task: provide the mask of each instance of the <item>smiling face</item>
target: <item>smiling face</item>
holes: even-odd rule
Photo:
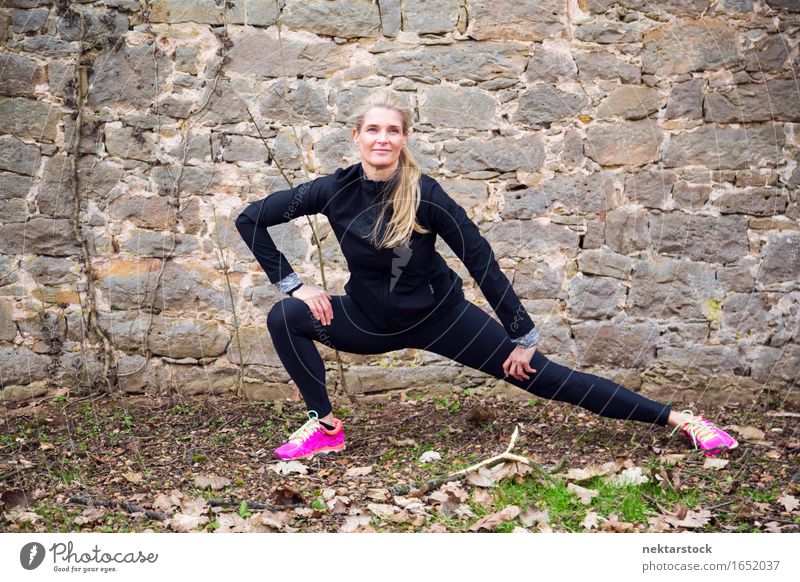
[[[403,122],[400,113],[394,110],[381,107],[374,107],[366,113],[360,130],[353,129],[352,134],[355,142],[359,149],[361,160],[368,174],[377,174],[381,176],[392,173],[396,168],[402,148],[406,143],[407,133],[403,129]]]

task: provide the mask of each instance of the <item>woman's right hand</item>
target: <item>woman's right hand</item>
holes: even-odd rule
[[[299,299],[305,302],[309,307],[314,317],[320,321],[324,325],[329,325],[333,317],[331,295],[324,289],[314,285],[304,284],[293,292],[291,297]]]

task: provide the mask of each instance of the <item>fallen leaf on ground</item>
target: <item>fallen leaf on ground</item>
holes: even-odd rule
[[[707,525],[711,517],[711,511],[700,509],[696,511],[692,510],[687,510],[683,516],[683,508],[681,508],[677,515],[666,515],[664,519],[674,527],[695,528]]]
[[[221,490],[230,485],[231,483],[230,479],[212,474],[212,475],[205,476],[199,475],[194,477],[194,482],[197,487],[201,489],[205,489],[209,488],[215,491]]]
[[[512,530],[511,534],[512,533],[532,533],[531,531],[523,527],[517,526]]]
[[[394,437],[390,437],[390,442],[393,446],[400,447],[416,447],[417,443],[414,439],[410,438],[402,439],[397,439]]]
[[[189,515],[181,513],[178,513],[169,520],[168,525],[173,531],[183,533],[194,531],[199,527],[208,523],[209,521],[207,517],[203,515]]]
[[[611,514],[599,527],[599,531],[621,533],[630,532],[634,530],[634,526],[632,523],[624,522],[620,522],[617,515]]]
[[[81,515],[75,517],[74,522],[79,525],[84,525],[98,522],[106,516],[106,510],[101,507],[87,507],[82,513]]]
[[[34,524],[42,519],[38,514],[28,511],[21,507],[15,507],[3,514],[3,518],[10,522],[20,524],[27,523]]]
[[[520,513],[520,508],[514,505],[510,505],[499,512],[485,516],[477,521],[470,527],[470,531],[476,532],[482,530],[490,531],[494,529],[502,523],[516,518]]]
[[[581,523],[581,525],[584,529],[589,530],[596,529],[598,526],[598,514],[593,511],[589,511]]]
[[[714,469],[718,470],[724,468],[729,464],[729,460],[718,458],[710,457],[705,460],[703,467],[705,469]]]
[[[226,513],[218,515],[215,521],[218,523],[219,527],[215,528],[213,533],[247,533],[252,531],[250,523],[239,515],[235,513]]]
[[[494,484],[493,474],[485,467],[481,467],[478,471],[470,471],[467,475],[466,482],[477,487],[492,487]]]
[[[288,511],[276,512],[265,510],[258,514],[251,516],[251,522],[261,525],[276,531],[284,530],[288,524],[293,520],[292,516]]]
[[[611,485],[620,487],[630,485],[636,485],[645,483],[649,480],[647,476],[643,475],[641,467],[633,467],[623,470],[619,475],[611,475],[608,479],[608,481]]]
[[[427,463],[441,460],[441,454],[435,451],[426,451],[420,456],[419,461],[423,463]]]
[[[474,503],[480,506],[485,508],[489,508],[493,506],[494,502],[494,496],[485,489],[481,488],[477,488],[473,491],[472,498]]]
[[[137,472],[126,472],[121,475],[128,481],[134,484],[137,484],[141,482],[143,478],[142,474]]]
[[[168,513],[174,508],[179,506],[183,495],[180,491],[174,490],[168,494],[161,494],[157,495],[152,505],[152,509]]]
[[[583,468],[571,469],[567,472],[566,479],[573,481],[585,481],[597,476],[603,476],[615,473],[624,467],[620,462],[612,461],[599,466],[594,465]]]
[[[283,485],[276,488],[273,494],[273,501],[275,505],[284,506],[306,504],[305,500],[298,490],[286,485]]]
[[[781,533],[784,526],[783,526],[778,522],[772,521],[764,524],[764,531],[771,533]]]
[[[373,500],[378,501],[386,501],[390,499],[390,494],[387,489],[379,488],[368,489],[367,497]]]
[[[368,466],[359,467],[355,467],[348,469],[344,474],[349,477],[354,477],[365,476],[371,473],[373,468],[371,464]]]
[[[339,531],[343,533],[366,533],[375,531],[370,524],[371,520],[370,516],[361,514],[353,514],[355,515],[350,515],[345,519],[345,523],[341,527]]]
[[[184,514],[189,515],[201,515],[206,513],[209,508],[208,503],[201,497],[195,497],[193,498],[184,498],[181,502],[180,506]]]
[[[534,507],[532,507],[519,515],[521,523],[527,527],[536,523],[540,525],[543,524],[547,524],[549,520],[549,514],[547,510],[540,510]]]
[[[598,495],[599,491],[582,487],[574,484],[575,483],[570,483],[566,486],[568,490],[574,492],[578,497],[581,503],[585,505],[589,505],[594,497]]]
[[[346,496],[337,496],[327,502],[327,506],[333,513],[338,514],[346,514],[349,506],[351,502],[350,498]]]
[[[793,512],[800,504],[794,496],[786,494],[782,497],[777,499],[778,502],[781,503],[788,512]]]
[[[668,454],[662,455],[660,459],[661,459],[664,464],[671,465],[676,465],[684,460],[687,454],[679,454],[675,453],[673,454]]]
[[[734,425],[734,426],[729,427],[733,430],[739,434],[744,440],[749,441],[760,441],[764,439],[765,433],[761,430],[757,428],[752,426],[740,427]]]
[[[293,473],[304,474],[304,475],[308,473],[308,467],[298,461],[281,461],[272,466],[274,472],[280,475],[287,475]]]

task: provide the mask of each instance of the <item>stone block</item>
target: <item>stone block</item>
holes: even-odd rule
[[[479,40],[494,39],[503,40],[540,41],[544,39],[566,38],[568,27],[567,6],[558,0],[544,0],[534,3],[523,0],[496,0],[490,3],[477,0],[466,0],[466,9],[469,16],[469,26],[466,32],[470,37]]]
[[[652,323],[633,324],[629,323],[588,322],[575,325],[572,328],[575,341],[577,360],[577,368],[594,365],[600,365],[631,368],[640,368],[650,365],[655,359],[655,346],[659,336],[659,327]]]
[[[626,175],[624,189],[627,200],[634,204],[638,204],[648,208],[654,208],[663,210],[667,208],[669,197],[676,180],[676,175],[672,171],[656,170],[643,170]]]
[[[37,85],[46,83],[46,71],[44,66],[40,65],[35,61],[24,56],[14,53],[1,53],[0,58],[0,94],[10,96],[17,96],[34,97]]]
[[[332,2],[324,0],[287,0],[282,13],[283,23],[289,28],[295,30],[309,31],[321,35],[333,36],[346,38],[375,37],[380,36],[380,16],[378,4],[369,0],[349,0],[345,2]]]
[[[5,170],[24,175],[33,176],[36,172],[39,162],[39,149],[37,145],[26,143],[14,136],[0,136],[0,170]],[[0,71],[2,67],[2,63],[0,63]]]
[[[172,70],[172,60],[162,51],[153,47],[153,43],[134,46],[123,43],[119,49],[104,54],[101,67],[93,67],[90,79],[90,88],[87,100],[89,106],[95,110],[103,108],[128,107],[143,110],[152,105],[156,96],[164,85],[166,79]],[[125,91],[119,88],[125,86]]]
[[[491,94],[478,88],[453,88],[441,86],[435,86],[425,91],[422,101],[419,106],[419,115],[421,123],[427,123],[435,127],[471,128],[481,130],[490,129],[496,125],[495,114],[495,101]]]
[[[589,275],[597,275],[605,277],[613,277],[625,281],[629,278],[632,266],[632,262],[630,258],[607,249],[603,248],[599,249],[591,249],[580,252],[578,256],[578,269],[582,272]]]
[[[459,0],[403,0],[402,5],[402,14],[403,30],[420,34],[440,34],[454,32],[459,19],[459,9],[463,3]]]
[[[672,86],[670,95],[666,110],[666,119],[682,118],[691,119],[701,119],[703,116],[703,98],[706,81],[703,79],[691,79],[691,80],[675,84]]]
[[[580,52],[576,51],[573,55],[580,77],[590,81],[595,79],[618,80],[624,83],[637,84],[641,83],[641,71],[640,67],[606,51],[596,51]]]
[[[623,85],[607,96],[597,107],[596,116],[600,119],[607,119],[617,117],[633,120],[641,119],[651,115],[663,107],[666,100],[657,90],[647,87],[631,85]]]
[[[61,112],[57,106],[27,98],[6,98],[0,97],[0,133],[12,134],[19,138],[26,138],[53,142],[56,137],[56,129],[61,117]]]
[[[454,173],[467,174],[471,172],[489,171],[506,172],[519,171],[534,172],[542,167],[545,155],[543,142],[541,136],[537,135],[519,139],[509,137],[483,138],[471,138],[461,141],[449,141],[444,143],[443,155],[444,159],[444,167]]]
[[[727,263],[735,261],[749,252],[749,244],[747,236],[747,218],[736,215],[710,216],[694,215],[678,212],[653,215],[650,220],[650,236],[655,250],[659,253],[700,261]]]
[[[737,30],[721,19],[705,18],[701,20],[687,19],[670,22],[646,33],[643,38],[644,50],[642,57],[643,72],[665,77],[696,71],[711,70],[722,67],[733,67],[741,58],[738,47],[739,40]]]
[[[800,278],[800,232],[796,232],[791,232],[770,233],[763,251],[763,261],[758,276],[758,281],[766,285],[788,282],[796,284]]]
[[[745,214],[757,216],[769,216],[784,213],[788,202],[788,196],[786,191],[778,188],[767,188],[752,188],[738,189],[725,192],[714,200],[714,204],[718,206],[722,214]]]
[[[641,120],[615,123],[592,124],[588,129],[585,150],[586,155],[602,166],[617,166],[621,165],[636,166],[658,161],[660,157],[660,147],[664,137],[656,123],[650,120]]]
[[[664,167],[703,166],[711,170],[722,169],[752,168],[766,165],[775,166],[779,160],[779,153],[785,142],[784,130],[781,126],[768,123],[764,123],[746,127],[733,127],[705,124],[694,131],[681,132],[671,136],[663,155]]]
[[[69,219],[32,218],[27,223],[11,223],[0,226],[0,254],[37,254],[51,256],[67,256],[80,254]]]
[[[327,125],[331,119],[331,115],[327,107],[327,99],[324,89],[311,82],[302,81],[289,85],[282,79],[273,84],[259,103],[259,109],[262,116],[267,119],[295,125]]]
[[[714,265],[689,261],[668,259],[655,261],[634,261],[627,311],[630,315],[662,320],[676,317],[684,320],[712,318],[716,316],[709,307],[717,305],[723,293],[716,285]]]
[[[722,123],[741,123],[763,121],[785,121],[796,122],[800,121],[800,93],[794,80],[774,79],[764,83],[737,85],[725,92],[719,91],[705,94],[704,120]]]
[[[47,359],[26,347],[18,346],[0,346],[0,360],[3,364],[0,374],[0,385],[4,390],[0,394],[5,395],[5,389],[9,386],[19,385],[24,386],[47,379],[49,376]]]
[[[517,124],[529,125],[535,128],[545,127],[556,121],[575,118],[588,106],[589,102],[587,97],[582,91],[579,93],[563,91],[548,84],[537,84],[530,87],[519,96],[516,112],[512,115],[512,121]]]
[[[606,277],[585,277],[579,274],[570,280],[570,291],[567,306],[571,317],[577,319],[608,319],[620,313],[625,306],[627,289],[620,280]]]
[[[463,41],[457,44],[446,46],[428,46],[416,49],[391,51],[378,56],[378,70],[379,74],[389,77],[429,78],[454,80],[467,79],[482,81],[488,78],[517,78],[524,70],[528,61],[525,44],[510,42],[499,43],[489,41],[485,42]]]
[[[614,209],[606,214],[605,233],[605,244],[615,252],[625,255],[647,249],[650,241],[650,235],[648,231],[649,215],[645,209],[626,206]]]

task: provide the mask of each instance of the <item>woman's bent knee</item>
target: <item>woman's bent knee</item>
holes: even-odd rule
[[[287,330],[291,328],[296,324],[304,321],[308,316],[309,308],[306,303],[299,299],[290,297],[281,300],[274,304],[270,310],[267,317],[267,327],[272,332],[280,330]]]

